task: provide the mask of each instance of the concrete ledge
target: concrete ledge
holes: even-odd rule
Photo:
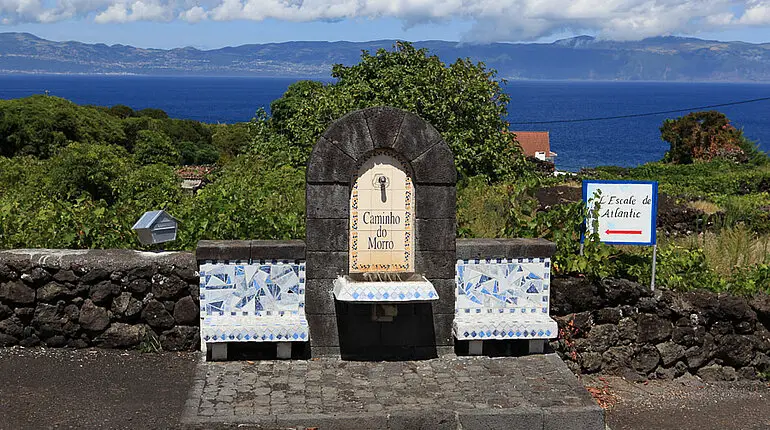
[[[304,260],[306,251],[305,241],[300,240],[253,240],[249,242],[251,243],[250,256],[251,260],[273,259],[280,260]]]
[[[515,429],[572,430],[605,430],[604,412],[599,406],[591,407],[574,407],[540,408],[524,406],[516,408],[457,411],[432,409],[426,410],[406,410],[402,412],[387,413],[376,413],[294,414],[259,416],[234,416],[228,420],[224,420],[220,417],[195,417],[195,409],[186,410],[181,422],[189,425],[207,423],[240,423],[269,428],[294,428],[343,429],[432,430],[454,430],[460,428],[464,430],[504,430]]]
[[[462,411],[458,413],[457,421],[463,430],[479,429],[490,430],[531,429],[542,429],[544,419],[542,410],[535,408],[523,408],[503,409],[493,409]],[[566,426],[563,430],[567,430]]]
[[[109,272],[116,271],[127,271],[138,267],[158,265],[182,267],[197,270],[196,260],[191,252],[147,252],[123,249],[97,250],[36,249],[15,249],[11,250],[0,251],[0,264],[4,263],[22,267],[36,265],[47,268],[58,269],[82,268],[87,269],[101,268]]]
[[[393,413],[388,416],[388,429],[393,430],[454,430],[458,429],[457,418],[455,411],[431,410],[426,411],[406,411],[398,413]]]
[[[279,428],[309,428],[344,430],[379,429],[388,429],[388,418],[386,414],[346,413],[344,414],[309,414],[281,415],[277,416],[277,424]]]
[[[203,240],[198,243],[195,255],[198,261],[209,260],[215,261],[220,260],[240,260],[244,261],[255,260],[305,260],[305,245],[304,241],[298,240],[253,240],[249,241],[243,240],[221,241]]]
[[[244,240],[230,240],[224,241],[202,240],[198,242],[195,253],[197,261],[210,260],[214,261],[225,260],[238,260],[249,261],[251,253],[251,245],[250,241]]]
[[[514,239],[457,239],[456,244],[456,251],[457,259],[463,260],[470,259],[503,258],[548,258],[552,257],[556,250],[556,244],[541,238],[533,239],[518,238]]]
[[[604,409],[596,405],[581,407],[555,407],[545,408],[543,419],[543,430],[549,430],[577,429],[586,430],[605,430],[605,422]]]

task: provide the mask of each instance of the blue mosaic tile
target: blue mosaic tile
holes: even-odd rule
[[[527,258],[503,259],[484,259],[458,260],[456,266],[456,300],[454,334],[459,339],[550,338],[558,332],[557,323],[548,316],[550,276],[550,260],[546,258],[525,259]]]
[[[250,264],[241,262],[233,263],[207,263],[200,266],[201,288],[201,336],[204,340],[221,341],[235,341],[306,340],[308,336],[307,322],[304,314],[305,296],[305,262],[274,261],[260,261]]]

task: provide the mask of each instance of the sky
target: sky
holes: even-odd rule
[[[469,43],[549,41],[582,34],[616,40],[636,40],[647,37],[671,35],[759,43],[770,42],[770,0],[0,0],[0,32],[27,32],[56,41],[75,40],[90,43],[124,44],[150,48],[169,48],[189,46],[206,49],[245,44],[299,40],[360,41],[383,39],[460,41]]]

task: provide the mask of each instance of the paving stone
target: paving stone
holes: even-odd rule
[[[327,358],[299,361],[223,362],[201,362],[186,407],[184,423],[226,423],[239,422],[284,428],[309,427],[327,428],[454,429],[461,425],[463,429],[527,428],[598,429],[604,425],[603,413],[575,377],[554,354],[512,358],[462,357],[447,355],[432,360],[389,362],[358,362]]]

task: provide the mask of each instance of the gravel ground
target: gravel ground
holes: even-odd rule
[[[607,408],[607,424],[613,430],[659,429],[696,430],[719,430],[732,429],[749,430],[770,429],[770,384],[763,382],[733,382],[705,383],[694,377],[684,377],[674,381],[650,381],[646,383],[632,383],[618,377],[585,376],[582,380],[597,400]]]
[[[45,429],[49,428],[108,429],[140,428],[145,429],[162,429],[177,427],[192,382],[198,355],[194,353],[143,354],[136,351],[84,350],[12,347],[0,349],[0,429]]]

